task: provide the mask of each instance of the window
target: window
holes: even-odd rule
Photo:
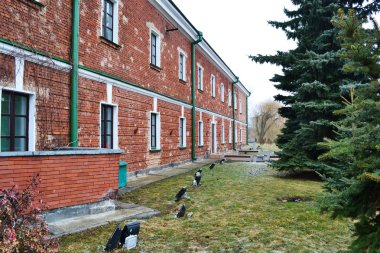
[[[160,67],[160,37],[157,32],[151,31],[150,46],[151,52],[150,62],[153,66]]]
[[[232,100],[231,91],[229,88],[228,93],[228,106],[231,106],[232,104]]]
[[[160,148],[160,115],[157,113],[152,112],[151,114],[150,123],[150,149],[153,150],[159,150]]]
[[[242,113],[242,101],[240,98],[239,103],[239,111],[241,115]]]
[[[2,90],[1,107],[1,152],[14,151],[27,151],[29,138],[28,139],[29,113],[29,96],[23,94]]]
[[[203,146],[204,145],[203,138],[203,123],[204,122],[200,121],[198,123],[198,142],[199,146]]]
[[[235,93],[234,96],[234,110],[237,110],[237,97]]]
[[[221,84],[220,92],[221,96],[221,102],[224,102],[224,84]]]
[[[114,120],[113,110],[114,110],[113,106],[109,105],[102,104],[101,107],[101,148],[107,148],[112,149],[113,147],[113,136],[114,128],[113,124]]]
[[[211,96],[214,97],[215,97],[215,76],[213,75],[211,75]]]
[[[222,129],[221,130],[222,134],[222,138],[221,143],[224,144],[225,142],[225,128],[223,123],[222,125]]]
[[[242,128],[240,128],[240,142],[241,144],[243,139],[242,136],[243,138],[242,133]]]
[[[180,51],[179,58],[179,79],[183,81],[186,81],[186,56],[182,53]]]
[[[115,43],[118,43],[118,5],[117,0],[103,0],[102,23],[102,36],[106,39]]]
[[[234,143],[237,143],[237,128],[235,125],[235,132],[234,139]]]
[[[186,119],[184,118],[180,118],[179,136],[179,146],[182,147],[186,147]]]
[[[198,66],[198,88],[199,90],[203,90],[203,67],[199,65]]]
[[[229,132],[229,143],[232,143],[232,127],[230,123]]]

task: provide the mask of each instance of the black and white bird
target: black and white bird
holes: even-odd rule
[[[178,212],[176,216],[176,218],[180,218],[184,216],[186,211],[186,207],[185,204],[182,204],[182,205]]]
[[[181,190],[177,193],[175,197],[175,201],[177,202],[182,199],[185,199],[186,197],[187,188],[185,186],[181,188]]]
[[[209,169],[213,169],[214,168],[216,164],[214,163],[212,163],[209,167]]]
[[[199,186],[201,179],[201,177],[202,169],[200,169],[195,173],[194,177],[195,183],[196,181],[196,186]]]
[[[225,163],[226,159],[224,158],[220,160],[220,164],[224,165],[223,164]]]

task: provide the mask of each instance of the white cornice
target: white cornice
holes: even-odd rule
[[[189,39],[194,41],[198,39],[198,32],[190,23],[184,16],[181,12],[176,9],[168,0],[149,0],[149,2],[169,20],[173,25],[177,25],[180,31]],[[221,70],[229,77],[231,81],[235,81],[236,77],[232,71],[229,68],[223,61],[208,44],[207,42],[203,41],[198,44],[200,49],[203,54],[216,64],[217,67]],[[238,82],[237,86],[247,97],[250,93],[244,86],[241,82]]]

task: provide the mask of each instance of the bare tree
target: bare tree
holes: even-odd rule
[[[278,134],[279,134],[284,123],[284,119],[279,115],[278,110],[281,106],[281,104],[275,101],[268,100],[257,105],[254,109],[252,121],[252,136],[256,138],[259,143],[270,143],[274,142]]]

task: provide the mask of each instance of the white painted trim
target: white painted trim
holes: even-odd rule
[[[149,129],[148,144],[149,150],[160,150],[161,148],[161,140],[160,142],[161,136],[161,120],[160,113],[156,111],[151,111],[149,112],[148,129]],[[153,149],[151,145],[151,116],[152,114],[156,114],[156,131],[157,129],[156,136],[156,148]]]
[[[202,111],[198,110],[200,115],[200,121],[202,121]]]
[[[161,36],[158,30],[152,27],[149,27],[149,52],[150,52],[149,56],[149,60],[150,64],[152,64],[158,67],[161,67]],[[151,47],[152,37],[152,32],[156,37],[156,64],[154,64],[151,62],[152,50],[151,52],[152,46]]]
[[[174,25],[179,28],[182,33],[191,40],[194,41],[198,39],[198,32],[190,23],[169,1],[165,0],[149,0],[149,2],[169,20]],[[199,45],[200,50],[212,61],[216,64],[216,66],[226,74],[232,81],[236,81],[236,76],[216,53],[209,45],[206,41],[201,41]],[[240,81],[239,83],[238,81],[237,86],[247,97],[249,94],[249,92]]]
[[[198,90],[199,90],[203,91],[204,89],[204,69],[201,64],[197,63],[197,86]]]
[[[99,104],[99,126],[98,130],[99,130],[98,134],[99,140],[99,148],[101,148],[101,106],[104,105],[108,105],[113,107],[113,145],[112,149],[119,149],[119,144],[118,131],[119,127],[118,110],[118,104],[115,104],[101,101]]]
[[[179,118],[179,138],[178,136],[179,140],[179,147],[183,148],[187,146],[186,133],[186,118],[182,116],[180,117]],[[181,145],[180,140],[180,127],[181,119],[183,119],[184,120],[182,132],[183,139],[184,145]]]
[[[200,112],[200,113],[205,113],[209,115],[213,115],[219,118],[229,120],[233,120],[229,117],[225,116],[215,113],[209,111],[201,108],[196,108],[196,111]],[[236,120],[236,122],[238,122],[243,125],[247,125],[246,123]],[[202,116],[202,115],[203,114],[200,114],[200,120]]]
[[[177,49],[178,51],[178,76],[180,80],[187,81],[187,72],[186,70],[187,66],[186,61],[187,63],[187,53],[186,55],[185,51],[178,47]],[[182,54],[184,58],[183,67],[183,79],[181,79],[180,74],[180,58],[181,54]]]
[[[51,58],[35,54],[35,53],[22,49],[0,42],[0,53],[13,56],[16,57],[21,58],[27,61],[39,64],[43,66],[48,67],[66,72],[68,72],[72,69],[71,65],[55,60]]]
[[[232,105],[232,96],[231,89],[228,89],[228,106],[231,107]]]
[[[198,123],[198,144],[199,146],[203,146],[204,144],[204,124],[202,120],[199,120]]]
[[[0,86],[0,113],[1,111],[1,106],[2,90],[18,92],[29,96],[28,102],[29,101],[28,122],[28,151],[35,151],[36,143],[36,129],[35,125],[36,103],[36,93],[32,92],[21,90],[16,89],[12,87],[8,87]],[[0,118],[0,130],[1,128],[1,116]],[[0,147],[1,145],[1,137],[0,139]]]
[[[210,129],[211,133],[210,135],[211,141],[210,139],[211,147],[212,149],[212,146],[214,146],[214,150],[212,150],[212,153],[217,153],[217,144],[218,146],[217,137],[217,122],[213,120],[210,125]],[[213,128],[215,131],[215,138],[213,141],[212,136],[213,136],[212,134]],[[214,145],[212,145],[213,143]]]
[[[232,134],[233,136],[232,129],[232,123],[230,120],[229,133],[229,142],[231,145],[232,141]]]
[[[224,85],[222,82],[221,84],[220,90],[221,102],[223,102],[224,104],[225,100],[225,96],[224,93],[225,95],[225,90]]]
[[[153,112],[158,112],[157,97],[153,97]]]
[[[181,106],[181,117],[184,117],[184,106]]]
[[[112,104],[113,99],[112,98],[113,94],[111,93],[113,92],[112,89],[112,84],[108,83],[107,82],[106,87],[107,99],[107,103]]]
[[[112,1],[114,5],[113,12],[113,38],[112,42],[116,44],[118,44],[118,40],[119,22],[119,17],[118,13],[119,5],[119,0],[109,0]],[[103,14],[104,6],[104,0],[102,0],[101,5],[101,36],[105,37],[105,34],[103,30],[104,12]]]
[[[103,83],[109,83],[116,87],[126,90],[138,93],[139,94],[151,97],[155,97],[160,100],[168,102],[176,105],[183,106],[186,108],[192,108],[192,106],[181,102],[156,93],[154,92],[143,89],[126,83],[110,78],[82,69],[79,69],[79,74],[80,76],[85,78]]]
[[[23,90],[24,82],[24,60],[23,58],[15,57],[15,85],[17,90],[21,91]]]
[[[221,144],[225,144],[225,127],[224,122],[223,120],[221,127],[222,136],[221,140]]]
[[[215,98],[216,94],[216,80],[215,75],[212,74],[210,78],[211,88],[211,96]]]

